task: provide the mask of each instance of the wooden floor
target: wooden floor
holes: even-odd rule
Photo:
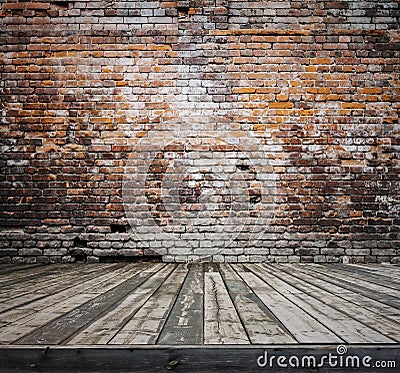
[[[209,264],[116,263],[90,265],[0,266],[0,344],[7,345],[212,345],[334,344],[395,344],[400,342],[400,267],[385,265],[249,264]]]

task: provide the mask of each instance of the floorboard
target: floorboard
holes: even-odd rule
[[[109,267],[109,271],[96,272],[95,276],[76,278],[73,283],[65,282],[64,285],[65,289],[55,293],[51,292],[25,304],[15,309],[19,311],[13,315],[15,319],[0,329],[0,343],[11,343],[25,335],[61,316],[65,313],[71,311],[80,305],[95,297],[98,293],[86,293],[95,287],[98,287],[101,283],[102,291],[108,291],[113,285],[115,281],[121,281],[121,277],[125,272],[129,271],[129,267],[125,266],[119,267]],[[12,310],[1,315],[1,320],[8,321]]]
[[[93,268],[70,268],[68,270],[57,272],[52,278],[42,280],[39,278],[32,283],[20,285],[11,285],[8,292],[3,286],[4,294],[8,301],[0,305],[0,313],[16,307],[20,307],[44,298],[49,294],[54,294],[60,291],[64,291],[69,286],[76,286],[77,282],[83,282],[89,279],[95,278],[99,273],[103,273],[109,271],[113,271],[121,267],[121,265],[105,267],[94,266]]]
[[[72,310],[51,321],[45,325],[20,339],[15,342],[17,344],[42,344],[49,345],[60,344],[70,336],[117,305],[125,296],[151,276],[153,269],[149,269],[147,265],[130,268],[129,273],[121,274],[118,278],[117,282],[112,282],[112,288],[105,292],[101,292],[98,296],[98,287],[93,287],[89,293],[81,293],[78,301],[89,299]]]
[[[0,271],[0,344],[5,348],[29,346],[94,346],[157,346],[161,348],[173,346],[242,346],[303,346],[307,344],[331,344],[399,346],[400,338],[400,279],[400,267],[386,265],[292,264],[247,263],[239,264],[209,263],[171,264],[149,263],[123,263],[88,265],[73,265],[61,264],[36,266],[1,266]]]
[[[255,265],[247,265],[239,269],[239,273],[244,280],[270,309],[296,339],[300,343],[342,343],[343,341],[333,332],[317,320],[311,316],[286,297],[281,294],[271,286],[267,282],[263,280],[263,273],[260,272]]]
[[[83,345],[106,344],[133,318],[136,313],[148,300],[152,296],[171,273],[175,267],[173,266],[157,266],[153,267],[153,275],[129,294],[125,298],[121,303],[101,317],[94,321],[87,327],[79,332],[68,340],[66,344],[73,345]]]
[[[228,263],[221,265],[221,272],[231,298],[235,306],[250,339],[251,343],[256,344],[263,344],[278,343],[283,344],[292,343],[296,343],[295,339],[280,321],[253,291],[243,280],[237,272]]]
[[[331,270],[338,271],[341,273],[344,273],[348,275],[356,278],[360,278],[369,282],[373,283],[392,288],[398,290],[400,287],[400,277],[387,276],[380,274],[378,275],[364,270],[354,266],[348,266],[338,265],[332,264],[334,265],[325,266]]]
[[[400,342],[400,334],[399,309],[389,314],[394,318],[383,316],[381,311],[383,307],[379,302],[372,303],[368,297],[345,288],[344,289],[320,278],[309,275],[304,268],[298,269],[290,265],[277,267],[275,266],[263,265],[267,268],[271,270],[273,274],[286,282],[297,287],[306,294],[308,294],[335,309],[346,314],[349,318],[353,318],[358,321],[372,328],[394,341]],[[375,307],[369,307],[373,303]]]
[[[174,270],[157,290],[138,311],[134,316],[116,335],[110,342],[112,344],[155,344],[178,294],[184,280],[187,274],[188,270],[185,265],[179,265]]]
[[[326,266],[320,266],[312,266],[311,269],[316,272],[335,280],[336,281],[340,281],[348,286],[354,286],[357,290],[380,296],[383,294],[390,296],[393,302],[400,306],[399,299],[400,301],[400,291],[398,288],[391,286],[379,284],[372,280],[366,280],[366,277],[350,275],[334,268],[326,268]]]
[[[203,344],[204,332],[204,319],[203,315],[204,303],[204,266],[200,264],[192,264],[189,272],[184,282],[176,302],[172,309],[164,327],[161,332],[159,337],[157,343],[163,345],[199,345]]]
[[[339,361],[336,346],[328,345],[314,345],[260,345],[212,346],[134,346],[95,346],[83,348],[79,346],[68,347],[62,346],[52,346],[48,348],[34,346],[28,347],[14,346],[0,349],[0,365],[5,372],[85,372],[89,373],[96,372],[185,372],[189,373],[196,372],[227,372],[231,373],[256,372],[264,371],[278,373],[294,372],[307,373],[318,371],[318,373],[347,372],[398,373],[399,351],[398,346],[368,345],[354,345],[349,348],[349,355],[358,357],[371,356],[373,362],[378,361],[397,363],[397,367],[379,369],[375,368],[350,368],[343,369],[339,367],[333,368],[328,365],[326,357],[330,354]],[[300,362],[304,356],[314,357],[317,366],[324,358],[325,366],[316,368],[310,367],[307,363],[313,360],[306,360],[304,365],[294,369],[277,365],[278,358],[286,360],[297,356]]]
[[[227,289],[222,277],[216,264],[206,264],[205,268],[204,291],[205,295],[204,316],[204,343],[213,345],[218,344],[250,344],[249,338],[235,307],[230,297]]]
[[[295,285],[291,285],[275,276],[266,269],[259,266],[253,266],[255,272],[261,275],[265,281],[284,296],[328,328],[346,343],[393,343],[393,340],[385,336],[373,329],[349,316],[341,311],[304,292]]]

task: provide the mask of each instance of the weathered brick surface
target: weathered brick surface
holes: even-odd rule
[[[106,257],[161,255],[168,261],[194,259],[241,262],[245,261],[336,262],[346,259],[356,262],[398,261],[400,249],[399,142],[400,46],[398,1],[238,1],[234,0],[148,1],[9,1],[1,3],[0,126],[0,262],[26,263],[86,260],[92,263]],[[159,150],[147,169],[135,170],[134,184],[127,195],[123,190],[123,181],[136,157],[152,153],[140,144],[149,144]],[[166,140],[171,134],[164,125],[184,125],[175,142]],[[242,192],[236,186],[245,187],[247,206],[235,202]],[[186,161],[183,173],[172,166]],[[172,190],[168,205],[162,192]],[[258,219],[272,207],[267,219]],[[240,155],[246,149],[247,160]]]

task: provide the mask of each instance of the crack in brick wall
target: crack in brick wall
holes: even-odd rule
[[[268,261],[338,262],[347,257],[354,262],[398,262],[400,246],[399,147],[399,1],[238,1],[234,0],[152,1],[9,1],[1,3],[0,126],[0,262],[40,263],[82,260],[94,262],[103,257],[146,257],[162,253],[164,260],[179,261],[206,258],[216,261]],[[194,116],[212,119],[208,127],[189,128],[187,145],[201,147],[201,132],[220,133],[230,147],[245,144],[260,166],[252,173],[234,157],[236,169],[226,175],[247,175],[246,198],[253,214],[266,203],[260,182],[274,175],[273,214],[262,227],[263,235],[251,241],[251,226],[243,225],[234,240],[207,240],[205,234],[218,224],[205,225],[204,232],[192,231],[205,246],[191,240],[193,246],[189,253],[183,240],[155,241],[148,245],[137,235],[126,211],[122,184],[133,153],[142,138],[147,138],[165,124]],[[211,213],[225,218],[231,210],[234,198],[225,185],[205,172],[199,180],[190,174],[183,175],[175,191],[183,211],[202,213],[202,195],[215,195],[215,208]],[[147,199],[146,209],[168,229],[180,231],[183,225],[168,225],[168,207],[160,197],[160,182],[166,178],[169,160],[178,155],[190,160],[191,152],[165,148],[151,165],[141,197]],[[200,161],[217,152],[207,147],[197,152],[193,161]],[[227,147],[225,159],[236,151]],[[212,251],[212,246],[225,246],[217,252]]]

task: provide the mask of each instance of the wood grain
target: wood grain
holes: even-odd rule
[[[323,301],[324,303],[345,313],[350,317],[370,327],[395,341],[400,341],[400,324],[393,319],[384,316],[379,313],[383,308],[375,303],[375,307],[371,309],[366,306],[368,299],[364,296],[332,284],[322,279],[310,276],[303,267],[300,271],[292,266],[277,267],[264,265],[266,268],[270,268],[276,276],[280,278],[284,281],[297,287],[303,292]],[[399,318],[399,313],[397,309],[391,316]]]
[[[229,264],[223,264],[220,266],[222,276],[227,287],[228,291],[249,336],[251,343],[256,344],[264,344],[277,343],[281,344],[296,343],[294,338],[268,308],[254,293],[251,289],[233,269]]]
[[[152,296],[140,309],[134,316],[118,333],[110,342],[110,344],[155,344],[178,294],[188,271],[187,265],[178,265],[174,270]]]
[[[264,281],[254,273],[248,271],[242,266],[238,265],[238,272],[244,280],[252,289],[263,302],[285,326],[298,342],[303,343],[342,343],[343,341],[334,333],[295,304],[289,300]],[[253,271],[253,267],[247,266]]]
[[[151,268],[152,276],[139,286],[130,292],[121,303],[101,317],[97,319],[88,326],[75,335],[70,338],[67,343],[71,345],[88,344],[107,344],[126,324],[147,301],[154,293],[171,273],[175,267],[173,266],[165,266],[160,269],[156,266]]]
[[[216,265],[214,264],[205,264],[205,279],[204,288],[205,296],[204,319],[204,344],[249,344],[250,342],[239,316],[231,299]]]
[[[302,291],[295,285],[290,285],[286,282],[275,276],[269,271],[263,267],[256,265],[251,266],[252,271],[260,276],[271,286],[278,291],[284,296],[317,320],[327,327],[347,343],[393,343],[394,341],[362,323],[354,319],[340,309],[340,307],[334,308],[326,304],[322,301]]]
[[[399,268],[387,265],[291,264],[218,264],[202,263],[180,264],[150,263],[116,263],[92,265],[64,265],[28,266],[25,271],[20,267],[14,272],[2,266],[0,273],[0,341],[4,349],[7,344],[90,346],[94,345],[115,346],[121,344],[139,345],[190,346],[234,345],[243,346],[267,344],[273,346],[301,345],[305,343],[393,344],[400,342],[400,291],[398,276]]]
[[[189,272],[182,287],[176,302],[162,330],[158,339],[157,344],[166,345],[192,345],[203,344],[204,324],[203,312],[204,302],[204,293],[203,289],[204,283],[204,266],[200,264],[191,264],[189,270]]]

